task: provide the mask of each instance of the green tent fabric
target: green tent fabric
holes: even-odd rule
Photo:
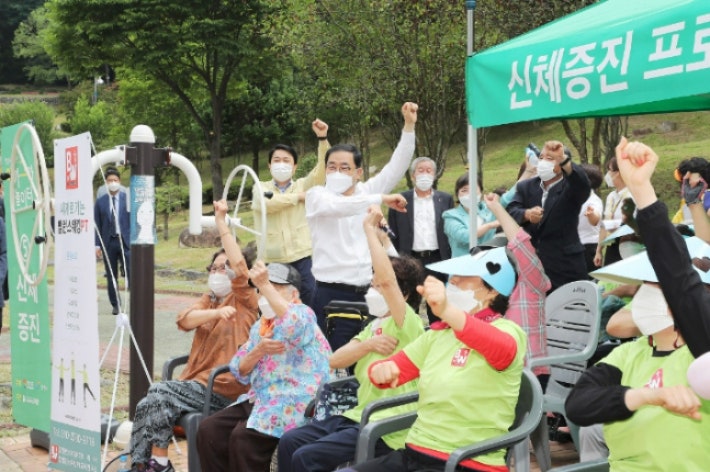
[[[469,122],[476,128],[541,119],[658,113],[710,109],[710,0],[606,0],[555,21],[504,43],[468,57],[466,67],[466,97]]]

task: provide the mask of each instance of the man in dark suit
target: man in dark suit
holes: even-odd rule
[[[453,207],[453,199],[450,194],[433,189],[437,168],[435,161],[428,157],[415,158],[410,167],[411,178],[415,185],[414,189],[406,191],[401,193],[407,201],[407,213],[390,211],[388,215],[388,224],[393,233],[392,242],[396,250],[401,254],[410,255],[420,260],[424,267],[428,264],[451,258],[451,251],[447,237],[444,232],[444,226],[442,214]],[[427,275],[432,275],[446,282],[446,275],[426,270]],[[430,322],[438,320],[430,314]]]
[[[125,191],[121,190],[120,175],[117,169],[113,167],[108,167],[104,174],[106,182],[108,193],[97,199],[94,209],[95,224],[97,229],[96,240],[96,251],[97,257],[103,257],[106,272],[109,300],[112,306],[112,314],[116,315],[119,311],[119,299],[116,291],[119,279],[119,266],[123,267],[121,271],[129,281],[130,243],[130,225],[128,207],[129,202]],[[103,241],[103,250],[100,242]]]
[[[590,183],[583,168],[571,162],[571,155],[559,141],[548,141],[542,149],[538,166],[538,176],[518,182],[515,196],[507,208],[512,217],[530,234],[532,243],[552,284],[551,291],[569,282],[588,278],[584,253],[585,249],[580,241],[577,230],[579,213],[590,192]]]

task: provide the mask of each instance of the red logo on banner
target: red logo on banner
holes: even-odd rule
[[[66,148],[65,154],[66,166],[65,165],[66,172],[66,176],[65,180],[66,184],[66,189],[77,189],[79,184],[78,167],[78,146]]]
[[[55,444],[51,444],[49,456],[51,462],[56,463],[58,462],[59,458],[59,446]]]
[[[645,386],[645,387],[652,388],[662,388],[663,386],[663,369],[658,369],[653,375],[649,381]]]
[[[451,365],[455,367],[461,367],[465,365],[471,350],[467,348],[460,348],[456,353],[452,359]]]

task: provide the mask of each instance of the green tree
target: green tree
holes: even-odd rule
[[[164,240],[169,240],[169,218],[171,214],[182,209],[188,203],[189,195],[189,190],[184,186],[179,186],[169,182],[165,182],[156,187],[156,200],[155,202],[157,214],[163,215],[163,236]]]
[[[228,101],[225,112],[227,120],[230,124],[229,129],[225,130],[226,151],[236,155],[240,149],[244,149],[252,154],[251,166],[257,173],[259,168],[259,152],[265,148],[269,148],[277,142],[293,144],[299,137],[304,138],[306,130],[311,135],[308,117],[303,114],[300,104],[300,92],[294,85],[290,77],[284,77],[262,84],[250,84],[243,93],[237,94],[234,99]]]
[[[0,106],[0,128],[31,120],[33,121],[35,129],[38,135],[46,158],[50,160],[53,155],[53,139],[57,137],[53,126],[55,114],[52,108],[48,105],[40,101],[24,101],[6,105]]]
[[[98,101],[94,106],[90,105],[88,98],[82,95],[75,103],[74,110],[69,120],[70,129],[72,134],[79,134],[87,131],[91,133],[92,140],[97,150],[101,150],[106,146],[110,144],[106,138],[109,134],[114,122],[114,112],[112,111],[115,107],[104,101]]]
[[[265,34],[270,14],[277,4],[263,0],[109,0],[99,2],[92,0],[51,0],[48,4],[51,18],[49,50],[55,61],[80,76],[92,76],[101,65],[124,66],[162,83],[180,99],[201,130],[210,154],[213,195],[220,195],[223,186],[221,162],[224,106],[231,90],[237,87],[253,73],[269,71],[269,37]]]
[[[302,27],[294,32],[303,36],[292,44],[301,73],[310,75],[313,82],[312,94],[322,107],[337,107],[348,119],[346,123],[336,123],[346,127],[356,139],[367,161],[372,126],[385,125],[387,143],[393,148],[399,138],[402,125],[400,106],[406,101],[416,101],[421,107],[420,120],[417,125],[418,154],[431,156],[438,164],[439,172],[444,172],[448,150],[453,143],[462,138],[465,127],[464,101],[465,20],[462,2],[451,0],[430,0],[413,2],[409,0],[323,0],[311,5],[303,5],[297,11]]]
[[[139,124],[149,125],[154,131],[157,145],[171,147],[177,152],[198,163],[203,160],[202,151],[204,149],[201,130],[191,115],[187,112],[181,99],[170,90],[164,83],[148,78],[141,77],[133,71],[121,68],[118,72],[121,78],[118,93],[116,124],[111,134],[112,142],[125,142],[133,128]]]
[[[20,23],[28,18],[29,14],[36,8],[45,2],[45,0],[3,0],[0,4],[0,83],[5,84],[16,83],[20,83],[24,81],[23,66],[23,59],[13,57],[12,41],[14,37],[15,31]]]
[[[36,84],[52,84],[61,79],[66,79],[67,75],[55,65],[45,50],[42,35],[48,25],[47,7],[41,6],[32,12],[28,18],[20,24],[16,31],[12,45],[15,57],[24,59],[25,63],[23,69],[27,77]]]

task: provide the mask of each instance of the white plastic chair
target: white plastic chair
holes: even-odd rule
[[[551,371],[549,380],[544,396],[544,411],[559,413],[565,416],[564,402],[571,389],[587,367],[586,362],[595,352],[600,328],[601,316],[601,289],[592,281],[577,281],[563,285],[549,295],[546,300],[545,310],[548,354],[544,357],[532,359],[529,367],[549,366]],[[531,438],[538,465],[543,472],[551,468],[548,427],[546,417],[544,416]],[[576,426],[568,422],[575,445],[578,444]]]

